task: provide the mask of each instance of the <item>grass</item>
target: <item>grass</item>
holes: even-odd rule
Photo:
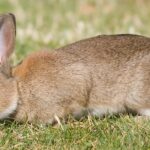
[[[146,36],[150,35],[150,1],[144,0],[98,0],[86,0],[82,1],[78,0],[35,0],[37,1],[29,0],[0,0],[0,12],[11,12],[15,14],[17,19],[17,34],[15,54],[12,56],[15,64],[22,60],[25,56],[34,51],[47,47],[50,49],[56,48],[75,41],[100,34],[131,33],[141,34]],[[71,120],[66,124],[57,127],[37,125],[27,124],[28,123],[20,124],[16,122],[4,121],[0,122],[0,149],[4,150],[15,149],[21,150],[26,149],[44,150],[53,149],[104,149],[108,150],[119,149],[127,149],[131,150],[150,149],[150,121],[135,121],[133,116],[124,115],[119,117],[113,116],[108,116],[102,119],[90,118],[90,117],[81,121],[75,121]]]
[[[64,128],[47,126],[27,124],[20,124],[13,122],[6,122],[1,124],[0,127],[1,130],[0,135],[1,139],[0,144],[1,148],[6,149],[37,149],[41,150],[52,149],[92,149],[105,149],[109,150],[116,149],[124,150],[129,149],[145,149],[145,150],[149,149],[150,145],[149,141],[150,137],[150,121],[137,122],[132,116],[121,116],[120,118],[116,117],[107,117],[100,120],[93,118],[89,118],[85,120],[81,121],[70,121],[62,126]]]

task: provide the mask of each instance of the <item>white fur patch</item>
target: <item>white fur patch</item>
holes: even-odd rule
[[[150,116],[150,109],[142,109],[138,111],[139,114],[145,116]]]
[[[100,117],[104,115],[111,114],[120,113],[118,112],[123,112],[123,110],[113,107],[105,106],[98,106],[94,108],[90,108],[89,111],[91,115],[95,116]]]
[[[7,108],[2,112],[0,112],[0,119],[2,119],[6,118],[12,113],[16,110],[17,106],[17,100],[12,100],[12,102],[8,108]]]

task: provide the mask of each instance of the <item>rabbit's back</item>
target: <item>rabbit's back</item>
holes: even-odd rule
[[[127,60],[133,57],[137,54],[140,58],[141,55],[144,55],[150,52],[150,38],[144,37],[144,36],[125,34],[122,34],[118,35],[102,35],[87,39],[83,40],[77,42],[66,46],[62,48],[59,48],[59,50],[70,54],[71,55],[77,56],[77,58],[78,58],[89,61],[90,60],[93,58],[96,62],[97,58],[100,61],[113,61],[124,60],[124,59]]]
[[[25,67],[24,70],[28,69],[33,67],[34,69],[37,65],[39,67],[48,64],[50,68],[50,66],[57,65],[57,66],[61,65],[61,67],[80,62],[86,64],[87,66],[92,65],[105,64],[109,65],[107,67],[111,66],[112,65],[116,66],[116,68],[122,65],[128,65],[128,62],[132,62],[136,61],[138,63],[144,57],[150,53],[150,38],[147,38],[142,36],[126,34],[122,34],[124,35],[103,35],[83,40],[74,43],[55,50],[56,51],[50,52],[46,51],[36,52],[30,55],[20,64],[13,69],[16,70],[21,69],[22,66]]]

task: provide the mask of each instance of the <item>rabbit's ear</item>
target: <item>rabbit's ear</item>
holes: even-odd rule
[[[15,39],[16,29],[16,25],[15,16],[12,14],[4,14],[0,15],[0,64],[3,64],[7,59],[13,51],[15,44]]]

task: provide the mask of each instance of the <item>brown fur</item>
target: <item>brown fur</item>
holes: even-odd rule
[[[16,99],[18,99],[18,104],[16,110],[12,112],[14,120],[25,121],[26,119],[30,122],[53,123],[56,115],[60,118],[65,118],[69,115],[82,116],[82,113],[87,113],[94,114],[100,113],[99,116],[109,113],[115,113],[126,112],[127,110],[131,110],[140,113],[141,110],[150,108],[150,39],[146,37],[135,35],[128,35],[103,35],[83,40],[58,49],[52,52],[42,51],[43,52],[34,53],[26,58],[21,64],[12,69],[13,82],[15,82],[14,87],[7,85],[7,87],[12,87],[18,89],[13,91],[8,92],[14,96],[17,90]],[[11,101],[11,96],[7,99],[0,99],[0,103],[4,104],[7,100]]]

